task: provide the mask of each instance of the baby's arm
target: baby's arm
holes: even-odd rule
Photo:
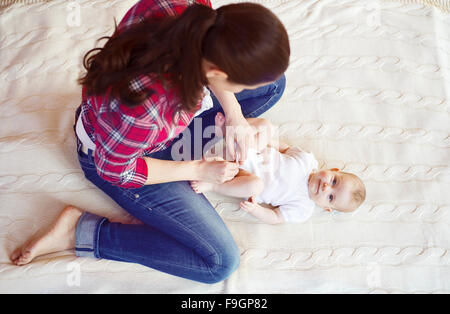
[[[255,202],[254,197],[250,197],[248,201],[241,202],[240,207],[245,211],[251,214],[263,222],[269,224],[279,224],[284,223],[284,219],[278,207],[271,209],[262,206]]]

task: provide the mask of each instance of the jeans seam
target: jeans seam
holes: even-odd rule
[[[217,261],[213,261],[214,267],[205,267],[210,273],[210,275],[213,275],[213,270],[217,267],[223,267],[221,257],[214,248],[214,247],[209,244],[210,243],[191,229],[187,227],[179,221],[170,216],[164,216],[169,219],[186,232],[187,232],[191,235],[199,242],[209,249],[213,253],[207,256],[202,256],[198,253],[200,257],[204,260],[205,257],[213,256],[213,255],[217,257]],[[133,197],[131,192],[126,189],[122,189],[122,192],[124,192],[127,198],[133,202],[135,206],[139,206],[142,210],[148,211],[148,207],[145,206],[142,201],[138,201]],[[100,257],[98,246],[97,244],[94,248],[94,252]],[[174,264],[166,263],[165,265],[169,266]],[[187,266],[186,269],[197,269],[195,268],[189,268]],[[205,263],[206,265],[210,265],[212,263]],[[97,242],[100,233],[98,232]],[[159,210],[157,214],[162,214]],[[177,265],[184,267],[184,265]],[[162,260],[161,263],[165,263]],[[145,256],[142,257],[145,258]]]
[[[158,263],[167,266],[175,266],[189,270],[197,270],[201,269],[203,271],[208,271],[212,278],[214,276],[213,269],[224,266],[220,263],[220,254],[217,254],[216,250],[211,247],[209,243],[200,237],[199,237],[194,232],[194,238],[202,240],[200,241],[213,249],[214,253],[210,255],[218,255],[219,262],[213,262],[214,267],[210,267],[211,263],[204,263],[208,266],[204,267],[192,267],[182,264],[175,263],[171,262],[171,263],[158,259]],[[167,217],[178,224],[185,230],[190,231],[188,232],[193,233],[191,229],[187,228],[182,224],[178,221],[171,217]],[[99,253],[98,244],[94,248],[94,255],[99,258],[102,258]],[[114,254],[108,253],[108,255],[113,256],[119,259],[123,259],[123,257]],[[134,255],[143,258],[141,259],[145,259],[149,256],[145,255]],[[98,225],[98,230],[100,229],[100,225],[107,219],[105,217]],[[200,256],[202,260],[204,260],[204,256]],[[100,232],[98,232],[98,240]]]
[[[257,108],[257,109],[246,115],[247,118],[253,118],[258,116],[261,115],[256,113],[263,111],[261,112],[263,113],[272,107],[276,102],[272,103],[272,101],[274,98],[279,96],[279,95],[277,92],[275,95],[274,93],[264,105]]]
[[[170,263],[164,260],[157,259],[159,260],[156,261],[160,264],[167,266],[175,266],[189,270],[197,270],[201,269],[203,271],[207,271],[213,276],[211,269],[211,267],[205,267],[207,268],[201,267],[192,267],[184,264],[180,264],[172,262]],[[108,255],[113,256],[118,259],[123,259],[123,257],[114,254],[108,253]],[[145,259],[149,256],[145,255],[141,255],[135,254],[135,256],[137,256],[143,259]],[[216,266],[222,267],[224,265],[214,263],[215,267]],[[101,258],[103,257],[98,257]]]
[[[90,166],[91,164],[91,157],[85,154],[84,153],[85,157],[84,158],[88,160],[79,160],[79,161],[83,172],[86,176],[85,169],[90,170],[96,170],[95,164],[94,166]],[[126,195],[130,200],[135,201],[135,203],[138,203],[135,198],[133,193],[128,189],[119,187]],[[95,185],[88,177],[87,180],[94,184]]]
[[[102,217],[104,218],[100,220],[95,229],[94,239],[93,248],[93,253],[96,258],[101,258],[99,252],[99,244],[98,246],[100,235],[100,229],[102,225],[107,219],[108,218]]]
[[[223,267],[221,257],[214,248],[214,247],[209,244],[209,242],[204,239],[191,229],[186,227],[186,226],[179,221],[170,216],[164,216],[168,219],[175,223],[185,231],[189,232],[196,240],[202,243],[205,247],[209,248],[213,253],[205,257],[214,256],[212,255],[217,256],[217,262],[215,261],[213,262],[214,266]],[[135,202],[135,204],[139,206],[145,210],[148,210],[148,207],[146,207],[140,202]],[[205,268],[210,272],[211,276],[212,274],[214,268],[210,267]],[[204,259],[205,258],[199,254],[202,259]],[[204,264],[209,265],[209,262]],[[159,214],[161,214],[161,212],[157,211]],[[174,265],[172,264],[165,264],[168,265]],[[188,268],[191,269],[196,269],[194,268]]]
[[[221,257],[210,243],[200,236],[190,228],[188,228],[183,224],[179,221],[170,216],[165,216],[169,219],[174,222],[185,231],[189,232],[189,233],[204,245],[210,249],[213,253],[205,257],[213,256],[213,255],[217,257],[217,262],[213,262],[214,265],[222,267],[222,262]],[[212,276],[212,272],[211,267],[206,268],[211,272]]]

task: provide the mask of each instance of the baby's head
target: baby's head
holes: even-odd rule
[[[310,197],[318,206],[328,211],[335,210],[343,212],[351,212],[357,209],[365,199],[366,194],[366,190],[364,185],[360,178],[353,174],[341,171],[338,169],[335,168],[327,170],[321,170],[310,174],[308,182],[308,189]]]

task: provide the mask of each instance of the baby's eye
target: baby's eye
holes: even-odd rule
[[[336,186],[337,180],[335,177],[332,182],[333,187],[335,184]]]
[[[334,198],[333,199],[333,195],[329,194],[331,195],[328,196],[329,202],[332,202]]]

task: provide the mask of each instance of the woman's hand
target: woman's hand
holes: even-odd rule
[[[200,180],[210,182],[216,184],[221,184],[228,181],[232,179],[236,176],[239,171],[239,164],[232,162],[226,161],[220,157],[214,157],[213,159],[205,160],[201,160],[201,167]]]
[[[228,115],[226,117],[225,128],[226,126],[225,138],[227,149],[231,156],[234,161],[237,157],[240,162],[246,160],[249,147],[250,147],[255,139],[256,131],[239,112],[238,114]]]
[[[256,131],[252,128],[244,117],[242,113],[241,107],[233,92],[217,87],[210,82],[209,86],[221,105],[225,114],[225,135],[227,150],[230,154],[232,159],[236,161],[236,150],[237,148],[239,161],[244,161],[247,157],[248,149],[253,142],[256,134]]]

